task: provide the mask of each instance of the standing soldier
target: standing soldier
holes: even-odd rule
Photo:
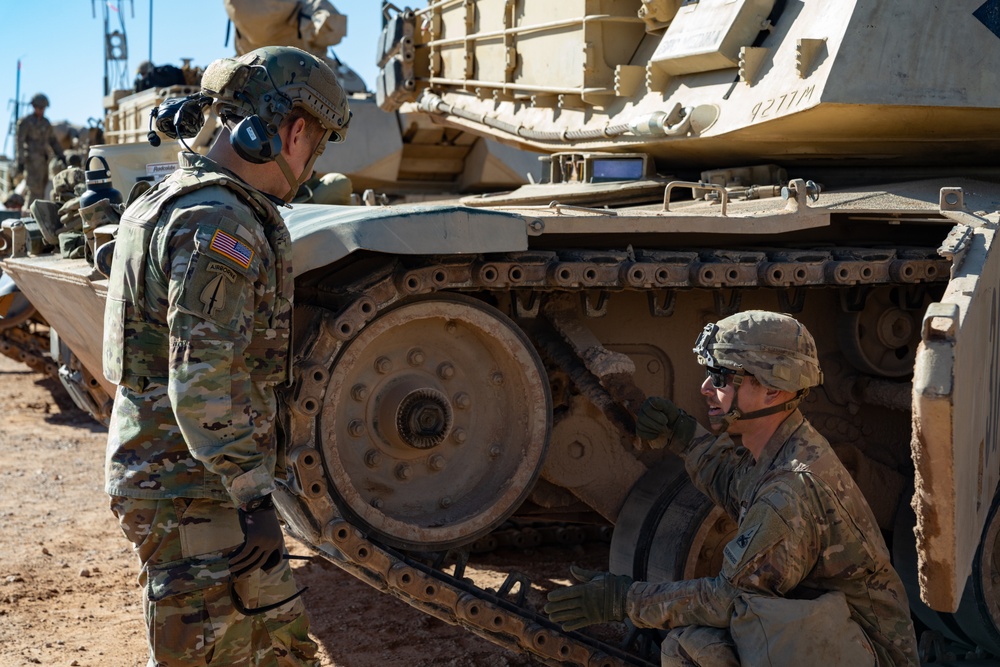
[[[868,504],[824,437],[812,428],[797,407],[810,389],[823,381],[814,341],[803,325],[788,315],[763,311],[745,311],[704,327],[694,350],[707,375],[701,386],[714,436],[666,398],[652,397],[642,405],[637,420],[637,435],[650,442],[664,436],[668,447],[684,457],[687,471],[695,485],[738,522],[738,535],[723,549],[723,570],[717,577],[667,583],[633,582],[628,576],[575,570],[573,574],[583,584],[550,592],[546,612],[567,629],[628,617],[639,627],[670,629],[661,646],[661,665],[676,667],[725,667],[806,664],[894,667],[918,666],[916,641],[903,585],[889,561],[889,553]]]
[[[314,56],[292,47],[263,47],[237,58],[213,61],[202,78],[203,93],[211,98],[225,128],[207,155],[181,154],[181,167],[134,202],[124,211],[117,238],[105,316],[104,373],[118,388],[109,427],[106,491],[111,495],[111,507],[138,556],[151,666],[223,665],[314,666],[316,650],[284,551],[283,536],[272,501],[278,446],[275,386],[289,379],[293,275],[290,237],[276,207],[292,199],[329,141],[343,141],[350,116],[346,97],[329,66]]]
[[[16,131],[15,164],[15,175],[25,174],[27,189],[25,193],[25,208],[34,200],[43,198],[48,180],[49,148],[57,158],[64,158],[63,150],[55,136],[52,126],[44,114],[50,100],[43,94],[38,92],[31,100],[34,113],[18,120]]]

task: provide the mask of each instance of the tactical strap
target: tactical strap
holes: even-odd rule
[[[710,422],[714,425],[720,425],[725,433],[731,425],[738,420],[750,420],[794,409],[798,406],[808,393],[808,389],[799,390],[791,400],[771,407],[747,413],[743,413],[738,406],[738,387],[737,387],[731,408],[728,412],[720,417],[710,418]]]

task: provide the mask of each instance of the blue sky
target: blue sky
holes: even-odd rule
[[[0,133],[5,139],[3,151],[10,155],[14,142],[7,137],[15,94],[18,58],[22,62],[20,100],[27,101],[36,92],[45,92],[52,103],[46,114],[51,121],[67,120],[84,126],[90,118],[103,118],[104,28],[102,6],[120,6],[128,47],[127,81],[131,84],[137,65],[150,56],[150,7],[153,15],[152,61],[157,64],[180,64],[181,57],[191,57],[195,66],[206,66],[214,59],[234,54],[232,43],[225,45],[228,18],[222,0],[92,0],[62,0],[0,0],[5,30],[0,45]],[[345,40],[333,48],[338,57],[357,71],[372,90],[377,70],[374,63],[376,43],[381,26],[381,0],[332,0],[337,9],[348,17],[348,33]],[[397,2],[397,6],[425,6],[423,1]],[[119,27],[117,12],[110,11],[112,29]]]

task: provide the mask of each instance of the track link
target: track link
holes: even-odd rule
[[[527,579],[513,573],[498,593],[476,588],[463,579],[464,563],[452,575],[375,542],[343,518],[328,487],[319,429],[319,416],[331,370],[342,348],[383,310],[408,297],[443,291],[491,293],[518,318],[539,317],[543,292],[578,292],[587,317],[604,315],[610,293],[627,290],[648,292],[651,316],[670,317],[676,290],[698,288],[715,290],[720,316],[739,309],[742,288],[769,288],[777,290],[783,309],[793,312],[801,308],[807,287],[842,287],[842,303],[846,309],[861,309],[870,287],[889,284],[902,286],[908,303],[920,303],[927,284],[947,281],[951,262],[940,257],[935,248],[824,248],[810,249],[695,250],[533,251],[485,256],[439,256],[396,259],[346,285],[333,278],[304,293],[297,306],[306,321],[296,368],[296,381],[285,399],[288,447],[288,493],[281,494],[279,505],[292,530],[332,562],[378,589],[391,594],[433,616],[464,627],[494,643],[538,657],[547,664],[598,666],[654,664],[635,654],[578,632],[567,633],[524,604]],[[551,353],[561,353],[563,346],[554,339],[539,343]],[[594,382],[594,394],[611,397]],[[589,386],[583,377],[575,385]]]
[[[52,379],[59,381],[59,366],[47,354],[49,343],[48,335],[37,330],[39,326],[25,323],[16,326],[0,330],[0,353],[18,362],[23,363],[33,370],[45,374]]]

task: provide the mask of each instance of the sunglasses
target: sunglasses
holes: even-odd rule
[[[706,376],[710,378],[713,386],[718,389],[721,389],[727,386],[730,382],[727,376],[736,376],[738,371],[728,368],[712,366],[705,366]]]

